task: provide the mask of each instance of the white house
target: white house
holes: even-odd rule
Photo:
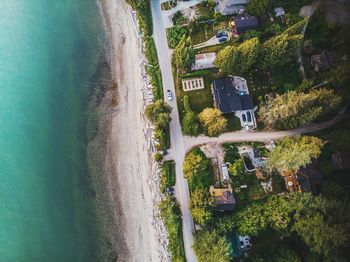
[[[250,1],[248,0],[216,0],[217,4],[217,5],[215,8],[215,12],[221,13],[223,15],[227,15],[238,14],[240,10],[245,8],[245,5]]]

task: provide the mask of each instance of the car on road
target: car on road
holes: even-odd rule
[[[167,90],[167,99],[170,101],[174,100],[173,99],[172,92],[169,90]]]

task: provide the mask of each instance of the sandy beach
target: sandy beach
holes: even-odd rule
[[[110,118],[109,129],[107,140],[107,153],[105,165],[107,173],[107,188],[115,223],[118,230],[111,234],[118,234],[117,243],[111,243],[119,246],[115,248],[117,254],[116,261],[160,261],[156,233],[153,223],[153,213],[154,207],[152,193],[150,189],[150,183],[151,163],[149,154],[147,150],[147,140],[144,134],[145,120],[143,116],[144,106],[142,95],[142,73],[140,64],[142,56],[132,18],[123,0],[100,0],[102,11],[111,44],[111,66],[115,89],[108,95],[113,96],[116,105]]]

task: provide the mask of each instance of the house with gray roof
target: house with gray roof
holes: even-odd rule
[[[250,1],[248,0],[217,0],[217,5],[215,8],[215,12],[221,13],[221,14],[226,16],[227,15],[238,14],[240,10],[245,8],[245,5]]]
[[[230,77],[219,79],[214,80],[213,87],[213,91],[215,106],[224,114],[234,113],[240,120],[241,126],[246,128],[251,129],[256,127],[256,121],[254,113],[254,106],[252,97],[249,93],[246,80],[242,77],[234,76],[235,77]]]

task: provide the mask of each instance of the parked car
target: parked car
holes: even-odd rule
[[[226,31],[218,31],[216,34],[216,36],[217,38],[228,37],[228,32]]]
[[[174,188],[172,187],[166,187],[165,190],[165,194],[168,195],[172,196],[174,193]]]
[[[221,43],[226,42],[228,38],[229,37],[223,36],[225,37],[218,38],[218,41]]]
[[[167,99],[170,101],[174,100],[173,99],[173,98],[172,94],[170,90],[167,90]]]

